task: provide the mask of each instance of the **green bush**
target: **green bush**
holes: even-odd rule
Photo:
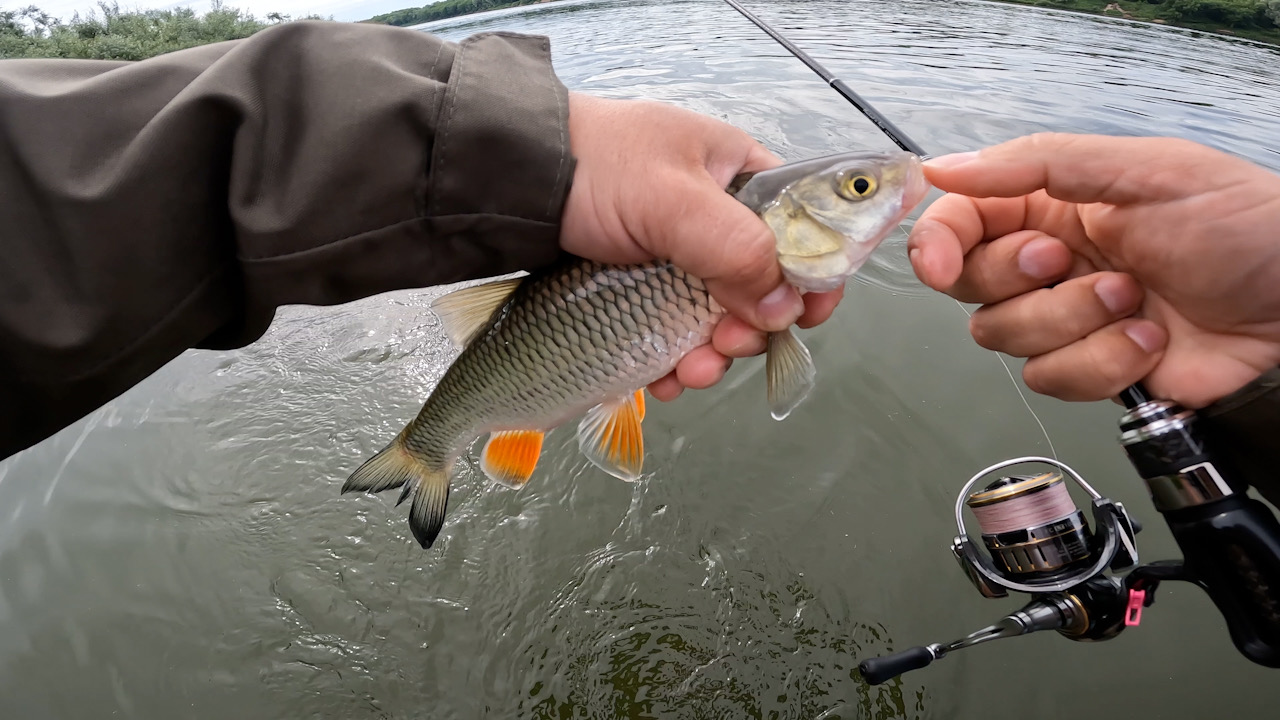
[[[1268,16],[1268,4],[1262,0],[1168,0],[1165,4],[1171,19],[1220,23],[1231,28],[1267,27],[1274,25],[1273,18]]]
[[[0,11],[0,58],[23,58],[44,57],[123,60],[138,60],[168,52],[228,40],[244,38],[273,25],[291,21],[288,16],[270,12],[264,22],[238,9],[223,6],[220,0],[214,0],[211,10],[200,17],[188,8],[122,13],[117,3],[98,2],[101,18],[95,12],[84,18],[77,12],[67,24],[51,17],[34,6],[14,11]],[[323,19],[316,15],[298,19]]]
[[[369,22],[381,23],[398,26],[409,26],[460,15],[523,5],[532,4],[541,0],[444,0],[421,7],[403,9],[372,17]]]
[[[1266,0],[1265,7],[1266,5],[1265,13],[1275,26],[1280,27],[1280,0]]]

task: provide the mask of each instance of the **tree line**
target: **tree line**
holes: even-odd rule
[[[121,11],[117,3],[98,2],[101,18],[96,12],[82,17],[78,12],[67,22],[53,17],[34,6],[16,10],[0,10],[0,58],[61,58],[137,60],[172,51],[228,40],[244,38],[273,25],[294,20],[289,16],[274,12],[261,19],[238,9],[225,7],[220,0],[215,0],[210,11],[200,16],[188,8],[134,12]],[[326,19],[314,15],[296,19]]]
[[[445,0],[420,7],[403,9],[375,16],[368,21],[398,26],[409,26],[466,14],[539,3],[548,0]]]
[[[1130,19],[1152,21],[1210,31],[1229,32],[1236,35],[1280,43],[1280,0],[1005,0],[1014,3],[1126,17]]]
[[[211,10],[200,16],[188,8],[123,12],[117,3],[98,2],[98,11],[83,17],[77,12],[69,22],[54,18],[33,5],[17,10],[0,10],[0,58],[51,57],[126,60],[138,60],[171,51],[217,42],[247,37],[267,27],[294,20],[327,19],[312,15],[296,18],[272,12],[261,19],[215,0]],[[1016,3],[1129,17],[1140,20],[1153,20],[1210,31],[1227,31],[1241,36],[1280,44],[1280,0],[1123,0],[1114,3],[1103,0],[1005,0]],[[471,13],[547,1],[543,0],[445,0],[432,4],[378,15],[364,22],[407,26]]]

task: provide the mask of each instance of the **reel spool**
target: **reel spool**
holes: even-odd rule
[[[1101,496],[1071,468],[1059,461],[1040,457],[1024,457],[998,463],[979,472],[960,491],[955,508],[958,533],[952,543],[952,551],[964,571],[982,595],[991,598],[1005,597],[1009,590],[1027,593],[1043,593],[1067,590],[1109,569],[1120,572],[1137,564],[1134,525],[1121,504]],[[997,470],[1028,463],[1051,465],[1056,471],[1002,477],[976,492],[970,492],[976,483]],[[1069,494],[1065,476],[1070,477],[1090,496],[1095,532]],[[964,524],[963,508],[971,509],[982,531],[980,546],[970,538]]]

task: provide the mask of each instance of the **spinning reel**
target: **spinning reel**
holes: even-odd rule
[[[957,640],[912,648],[895,654],[863,660],[858,669],[870,684],[880,684],[911,670],[920,669],[958,649],[1048,629],[1074,641],[1104,641],[1139,623],[1143,608],[1151,605],[1159,582],[1177,580],[1193,583],[1208,593],[1224,617],[1236,648],[1251,661],[1269,667],[1280,667],[1280,526],[1267,506],[1251,497],[1228,463],[1212,453],[1196,424],[1196,413],[1169,402],[1138,399],[1120,421],[1120,441],[1183,552],[1183,561],[1161,561],[1139,566],[1136,537],[1141,528],[1120,503],[1102,496],[1071,468],[1056,460],[1040,457],[1015,458],[989,467],[972,477],[959,493],[955,508],[957,534],[950,547],[965,574],[984,598],[1005,598],[1011,592],[1031,595],[1027,604],[995,623]],[[973,493],[974,485],[997,471],[1026,463],[1049,467],[1039,473],[1003,476]],[[1089,496],[1092,526],[1070,496],[1065,478],[1070,478]],[[981,544],[970,537],[963,519],[967,506],[981,529]]]
[[[1152,500],[1184,554],[1184,559],[1138,566],[1135,536],[1140,528],[1120,503],[1104,498],[1067,465],[1044,458],[1020,458],[995,465],[972,478],[959,495],[956,507],[957,535],[951,547],[966,574],[984,597],[1003,598],[1011,591],[1031,595],[1029,603],[990,626],[954,642],[917,647],[890,656],[864,660],[858,668],[871,685],[923,667],[953,651],[992,640],[1052,629],[1074,641],[1106,640],[1138,622],[1142,609],[1150,604],[1160,581],[1179,580],[1196,584],[1208,594],[1224,617],[1234,644],[1251,662],[1280,668],[1280,525],[1268,507],[1247,495],[1248,486],[1227,459],[1207,446],[1194,412],[1167,401],[1151,401],[1138,383],[1120,393],[1128,412],[1120,419],[1120,442],[1148,489]],[[901,148],[926,158],[925,151],[843,82],[735,0],[725,1],[819,75]],[[1050,465],[1051,472],[1003,477],[974,494],[967,494],[980,479],[1001,468],[1031,462]],[[1067,493],[1064,474],[1090,494],[1093,529]],[[966,504],[974,513],[983,532],[981,549],[967,534],[961,512]]]

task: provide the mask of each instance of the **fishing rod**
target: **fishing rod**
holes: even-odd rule
[[[725,0],[728,4],[770,36],[793,55],[804,63],[861,112],[902,149],[924,158],[928,157],[922,147],[910,138],[844,82],[837,78],[819,63],[753,14],[735,0]]]
[[[950,548],[962,571],[984,598],[1004,598],[1012,591],[1031,596],[1024,606],[993,624],[950,643],[935,643],[860,661],[859,672],[869,684],[879,684],[928,665],[954,651],[995,640],[1049,629],[1073,641],[1105,641],[1140,623],[1142,609],[1151,605],[1160,582],[1184,581],[1204,589],[1223,617],[1233,644],[1252,663],[1280,669],[1280,523],[1267,506],[1248,495],[1249,484],[1230,456],[1214,443],[1197,413],[1169,401],[1153,399],[1139,382],[1119,394],[1126,411],[1120,419],[1118,440],[1185,557],[1139,565],[1136,536],[1142,527],[1121,503],[1104,497],[1064,462],[1042,457],[1021,457],[992,465],[970,478],[960,491],[955,507],[956,532]],[[905,151],[928,157],[918,145],[842,81],[735,0],[725,1],[825,80]],[[982,478],[1017,465],[1041,465],[1040,473],[1003,476],[971,493]],[[1093,527],[1068,493],[1067,476],[1090,498]],[[970,537],[963,520],[966,507],[976,519],[981,533],[981,546]]]

